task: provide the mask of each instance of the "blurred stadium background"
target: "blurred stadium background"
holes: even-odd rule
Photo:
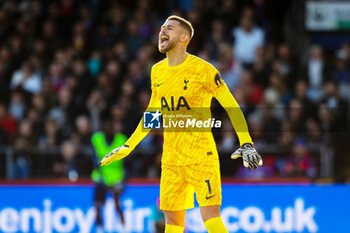
[[[128,137],[136,127],[150,97],[150,69],[153,64],[164,57],[157,50],[158,31],[165,19],[172,14],[180,15],[191,21],[196,30],[188,51],[214,64],[244,111],[256,147],[264,159],[264,166],[254,171],[245,170],[238,161],[231,161],[229,156],[239,144],[229,121],[223,123],[223,128],[214,132],[219,151],[223,181],[223,219],[230,232],[350,232],[348,217],[350,187],[346,184],[350,177],[350,1],[254,0],[136,0],[132,1],[66,0],[0,0],[0,232],[94,232],[93,183],[90,177],[96,163],[90,137],[108,123],[114,133]],[[114,210],[114,202],[109,198],[104,209],[104,228],[106,232],[155,232],[155,222],[162,220],[156,204],[160,171],[162,134],[152,132],[124,162],[126,188],[121,200],[127,223],[122,227]],[[187,232],[205,232],[197,208],[187,214]],[[224,115],[224,110],[216,109],[214,116]]]

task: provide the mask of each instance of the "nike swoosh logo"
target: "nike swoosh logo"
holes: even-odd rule
[[[165,82],[158,84],[157,83],[157,87],[158,87],[164,83]]]
[[[206,198],[207,200],[215,196],[216,195],[211,195],[213,196],[206,196]]]

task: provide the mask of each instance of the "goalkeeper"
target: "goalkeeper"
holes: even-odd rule
[[[152,93],[149,105],[147,110],[160,110],[162,114],[166,113],[196,116],[195,119],[206,120],[211,117],[210,108],[212,97],[216,98],[227,112],[238,136],[241,147],[230,156],[234,159],[242,156],[244,166],[250,169],[254,169],[262,165],[262,159],[254,148],[244,117],[237,103],[216,69],[209,63],[193,55],[187,53],[187,47],[194,33],[191,23],[179,16],[170,16],[162,26],[159,35],[158,47],[159,51],[166,54],[166,58],[154,65],[151,71],[151,77]],[[226,233],[227,231],[220,217],[221,195],[221,181],[218,154],[213,136],[211,131],[197,131],[193,130],[171,131],[164,129],[164,139],[162,159],[162,168],[160,186],[160,207],[164,212],[166,222],[165,233],[182,233],[184,229],[186,209],[194,208],[194,192],[196,197],[205,226],[209,233]],[[101,162],[102,166],[123,158],[128,155],[147,134],[151,129],[143,129],[143,118],[133,134],[124,145],[111,151]],[[158,111],[152,116],[156,119],[159,115]]]

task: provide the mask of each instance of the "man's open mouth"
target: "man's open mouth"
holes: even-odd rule
[[[169,37],[165,35],[162,35],[160,38],[160,44],[162,45],[166,45],[168,43],[169,39]]]

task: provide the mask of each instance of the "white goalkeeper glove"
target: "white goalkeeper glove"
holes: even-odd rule
[[[231,155],[231,159],[236,159],[240,157],[244,158],[243,159],[243,165],[248,168],[251,169],[255,169],[259,166],[262,166],[263,164],[262,158],[261,157],[257,152],[251,143],[245,143]]]
[[[127,145],[122,145],[124,146],[119,147],[115,149],[114,149],[109,153],[101,160],[99,164],[100,166],[104,166],[109,164],[112,162],[122,159],[130,154],[133,149],[131,148]]]

